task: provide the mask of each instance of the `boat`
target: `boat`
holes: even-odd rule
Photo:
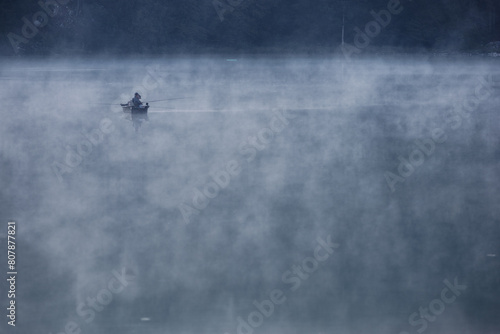
[[[138,114],[147,114],[149,108],[149,104],[147,102],[146,105],[142,105],[144,106],[138,107],[134,106],[132,102],[130,100],[128,103],[124,104],[120,104],[123,109],[124,114],[125,113]]]

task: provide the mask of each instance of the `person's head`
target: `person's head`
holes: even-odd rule
[[[135,95],[136,98],[141,99],[141,98],[140,94],[136,92]]]

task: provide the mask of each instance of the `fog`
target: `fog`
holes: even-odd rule
[[[498,331],[500,199],[499,103],[500,75],[497,59],[488,57],[410,56],[347,59],[340,57],[197,57],[155,58],[30,59],[2,61],[0,67],[2,194],[2,221],[17,221],[17,327],[8,329],[20,333],[229,333],[493,333]],[[144,102],[153,101],[147,117],[124,114],[119,104],[128,102],[137,90]],[[0,231],[2,250],[6,245],[6,228]],[[101,303],[92,309],[90,300],[97,296]],[[1,284],[2,298],[9,286]]]

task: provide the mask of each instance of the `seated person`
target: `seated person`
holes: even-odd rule
[[[139,93],[136,92],[133,99],[132,98],[132,102],[134,106],[134,107],[138,108],[142,108],[144,107],[142,102],[140,101],[141,97]]]

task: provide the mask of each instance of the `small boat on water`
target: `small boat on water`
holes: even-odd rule
[[[130,100],[128,103],[124,104],[120,104],[123,109],[124,114],[125,113],[138,114],[145,114],[147,113],[149,108],[149,104],[147,102],[146,105],[145,105],[138,107],[134,106],[132,102]]]

